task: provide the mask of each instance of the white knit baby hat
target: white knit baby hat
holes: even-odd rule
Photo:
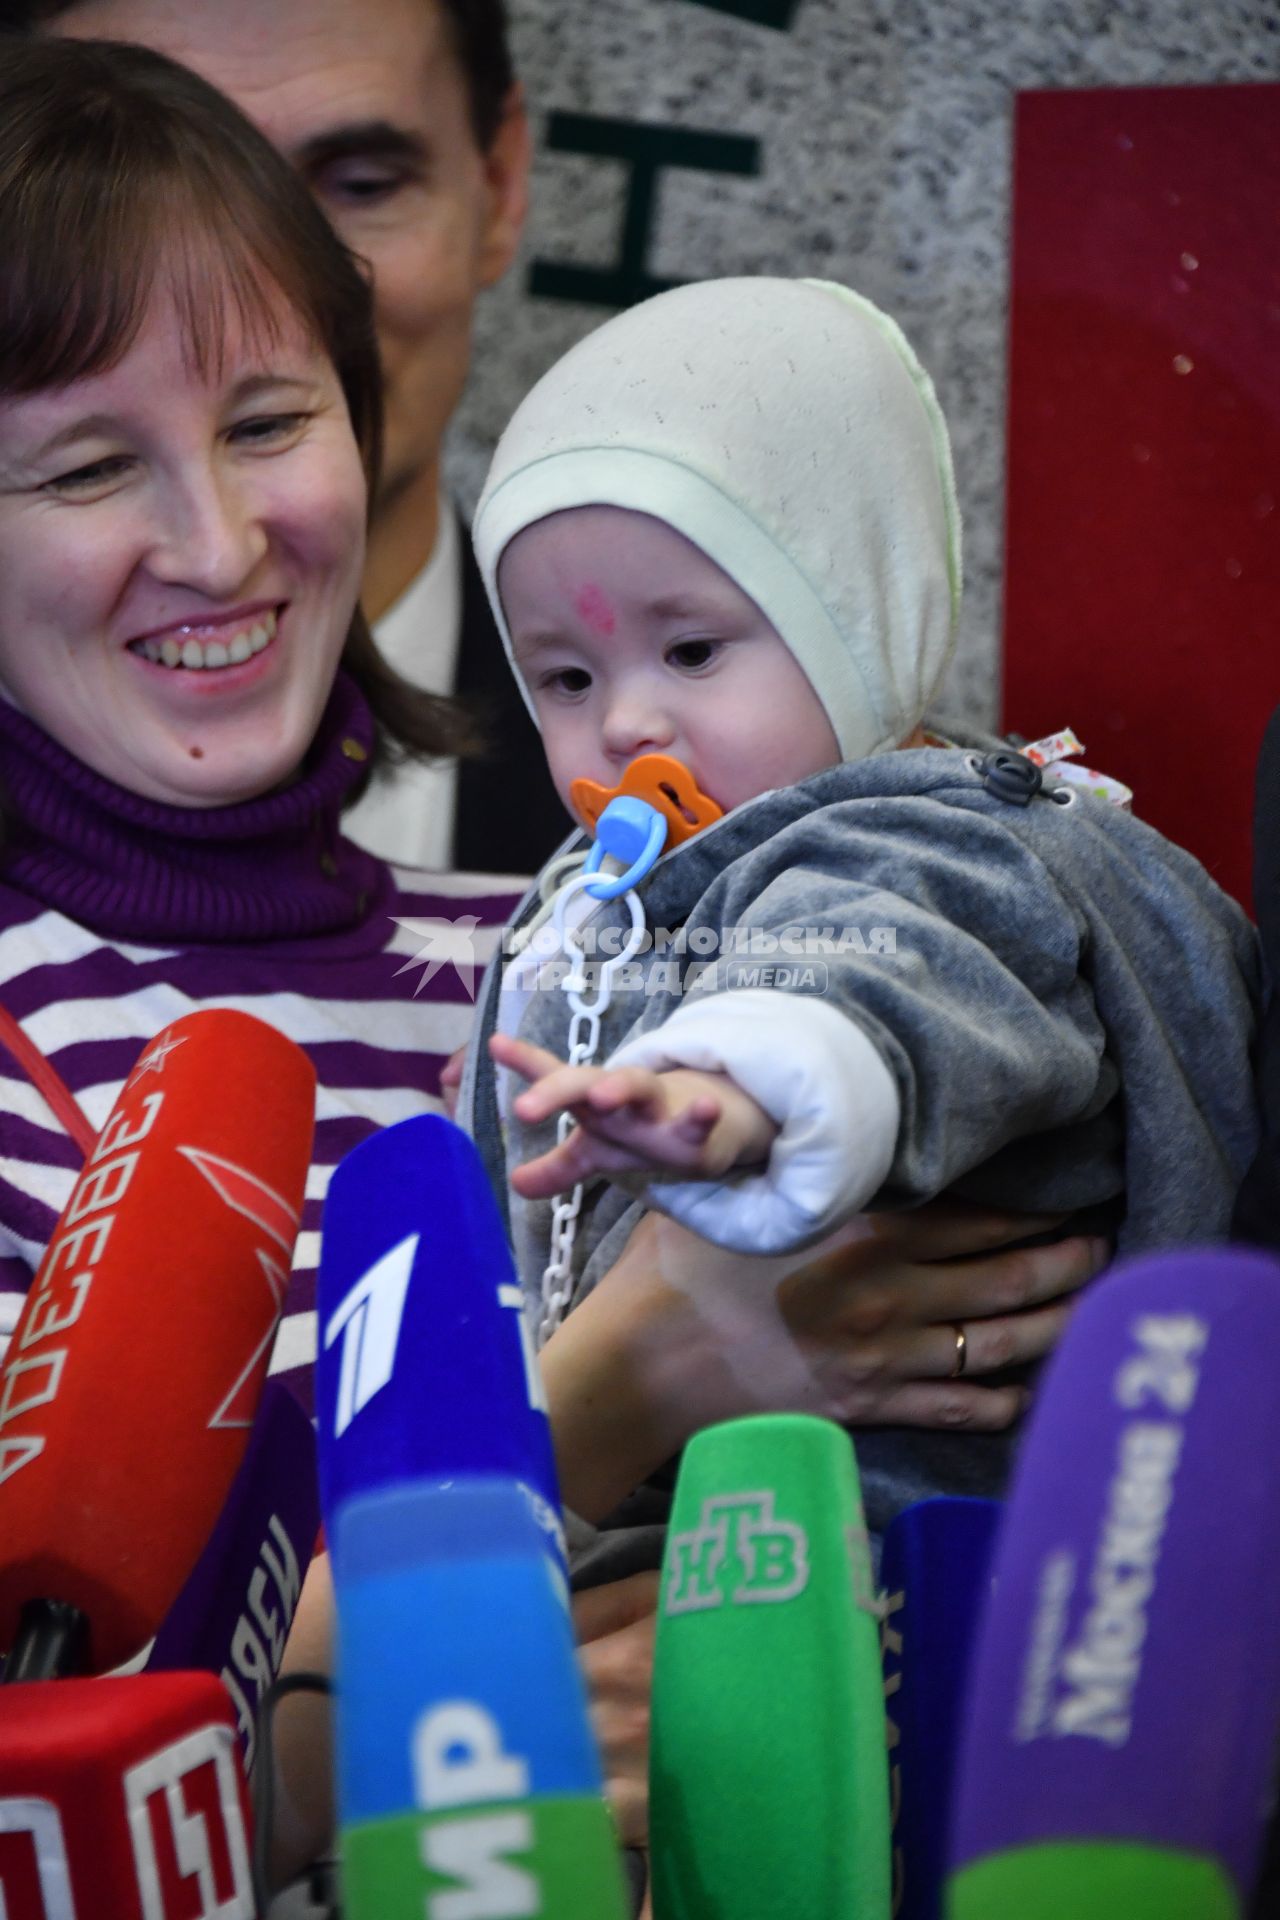
[[[668,523],[708,555],[755,601],[798,660],[825,709],[846,759],[894,747],[915,728],[937,688],[950,655],[961,588],[960,527],[947,429],[930,380],[896,323],[860,295],[833,283],[760,277],[707,281],[661,294],[608,321],[572,349],[538,382],[516,411],[496,450],[474,520],[475,552],[510,660],[511,644],[495,581],[506,544],[532,522],[567,508],[601,503],[641,511]]]

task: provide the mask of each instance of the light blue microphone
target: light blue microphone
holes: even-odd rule
[[[366,1140],[335,1171],[326,1201],[318,1300],[317,1410],[322,1505],[332,1554],[338,1627],[337,1701],[340,1838],[344,1908],[349,1920],[447,1920],[469,1914],[502,1920],[533,1914],[621,1920],[626,1910],[622,1870],[574,1649],[551,1438],[537,1362],[493,1196],[472,1143],[448,1120],[423,1116]]]
[[[588,1718],[570,1619],[527,1499],[510,1481],[468,1476],[447,1487],[401,1488],[357,1498],[341,1509],[337,1529],[339,1799],[344,1906],[350,1920],[445,1920],[448,1913],[620,1920],[627,1910],[620,1859]]]

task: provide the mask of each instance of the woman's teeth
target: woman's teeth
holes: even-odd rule
[[[277,616],[274,611],[263,616],[257,623],[236,633],[228,643],[221,640],[201,641],[190,635],[181,638],[171,635],[160,638],[147,638],[130,644],[131,649],[153,663],[172,668],[205,669],[241,664],[264,649],[276,635]]]

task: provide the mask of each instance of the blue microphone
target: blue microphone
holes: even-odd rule
[[[555,1560],[565,1569],[565,1548],[549,1421],[532,1335],[495,1201],[478,1154],[464,1132],[442,1117],[428,1114],[386,1128],[354,1149],[334,1171],[326,1197],[317,1295],[318,1337],[316,1384],[322,1511],[331,1547],[338,1556],[336,1514],[355,1496],[399,1482],[439,1482],[461,1473],[510,1478],[522,1486]]]
[[[893,1822],[894,1912],[897,1920],[941,1920],[947,1865],[950,1808],[969,1660],[992,1583],[991,1566],[1001,1507],[996,1501],[968,1498],[933,1498],[904,1509],[886,1530],[881,1564],[883,1649]]]
[[[338,1786],[344,1907],[350,1920],[406,1920],[469,1914],[507,1920],[534,1913],[621,1920],[626,1910],[623,1876],[574,1650],[551,1439],[537,1362],[495,1203],[474,1146],[451,1122],[432,1116],[401,1123],[364,1142],[334,1172],[326,1201],[318,1295],[317,1411],[322,1506],[332,1555],[338,1628]]]

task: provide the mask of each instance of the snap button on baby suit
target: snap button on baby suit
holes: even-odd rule
[[[1041,769],[1019,752],[1010,749],[993,751],[978,760],[975,768],[988,792],[1007,803],[1025,807],[1042,788],[1043,778]]]

